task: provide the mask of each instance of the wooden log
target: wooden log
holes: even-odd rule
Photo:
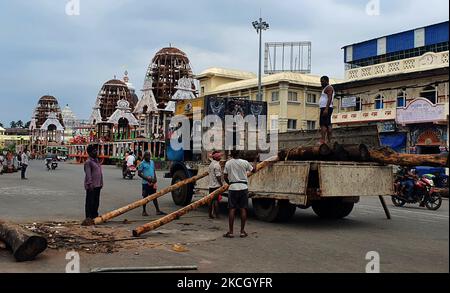
[[[426,155],[404,154],[400,154],[389,148],[385,147],[378,149],[371,149],[369,152],[371,160],[383,164],[388,164],[401,166],[406,167],[424,166],[433,167],[448,167],[448,154],[436,155]]]
[[[96,225],[106,222],[123,214],[127,212],[147,204],[156,199],[166,194],[186,185],[193,183],[209,175],[209,172],[204,173],[179,182],[173,185],[161,190],[158,192],[150,196],[143,199],[137,201],[128,205],[102,215],[94,219],[93,223]]]
[[[350,156],[348,152],[345,149],[343,145],[336,143],[333,146],[333,157],[332,155],[333,160],[338,161],[348,161],[350,160]]]
[[[156,229],[181,217],[189,212],[209,203],[211,201],[218,195],[223,193],[228,190],[229,186],[230,185],[226,184],[214,192],[203,198],[175,212],[165,216],[160,219],[151,222],[141,226],[133,230],[133,236],[138,237],[143,234]],[[278,157],[273,157],[257,165],[256,172],[257,172],[265,168],[278,161]],[[248,176],[250,177],[255,173],[249,173]]]
[[[327,160],[332,153],[332,149],[327,144],[323,144],[319,146],[313,146],[299,147],[288,150],[283,150],[279,151],[278,156],[281,161],[296,161],[319,160]]]
[[[264,151],[256,151],[242,150],[244,151],[239,151],[239,158],[242,159],[246,160],[250,162],[252,162],[259,158],[260,155],[263,154],[267,154],[268,152],[269,151],[262,152]]]
[[[335,143],[333,147],[333,155],[336,160],[341,161],[348,161],[365,162],[369,161],[370,157],[369,150],[367,146],[363,144],[341,144]]]
[[[15,258],[19,262],[30,261],[34,259],[38,255],[44,251],[47,247],[47,240],[43,237],[37,235],[15,224],[7,222],[0,221],[0,240],[6,243],[7,248],[11,249]]]
[[[360,145],[344,145],[344,149],[348,152],[350,160],[355,161],[362,162],[366,162],[370,160],[369,148],[367,146],[363,144],[358,144]]]

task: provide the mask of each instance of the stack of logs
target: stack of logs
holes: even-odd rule
[[[367,162],[371,162],[383,164],[389,164],[407,167],[423,166],[436,167],[448,167],[448,154],[434,155],[424,155],[404,154],[398,153],[387,147],[379,148],[370,148],[364,144],[354,145],[343,145],[336,143],[332,145],[323,144],[319,146],[299,147],[288,150],[281,150],[278,154],[280,161],[316,161]]]

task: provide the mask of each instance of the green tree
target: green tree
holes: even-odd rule
[[[10,123],[10,127],[12,128],[16,128],[17,126],[16,122],[15,121],[11,121]]]
[[[28,123],[27,121],[24,127],[25,129],[29,129],[31,122],[32,121],[28,121]]]
[[[16,123],[16,127],[19,128],[23,128],[24,126],[24,124],[22,120],[18,120]]]
[[[1,121],[0,123],[0,127],[4,127],[3,123]]]

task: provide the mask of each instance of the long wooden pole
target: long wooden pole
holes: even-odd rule
[[[369,151],[371,160],[377,162],[384,164],[389,164],[407,167],[423,166],[436,167],[448,167],[448,154],[444,155],[426,155],[404,154],[397,153],[389,148],[382,148],[380,149],[373,149]]]
[[[230,185],[226,184],[219,189],[198,201],[195,202],[179,210],[161,218],[141,226],[133,230],[133,236],[138,237],[143,234],[156,229],[181,217],[189,212],[209,203],[211,201],[218,195],[223,193],[228,190],[229,186]],[[257,172],[265,168],[278,161],[279,161],[279,157],[273,157],[257,165],[255,173],[252,172],[248,173],[248,177],[250,177]]]
[[[193,183],[209,175],[209,172],[204,173],[179,182],[173,185],[161,190],[158,192],[150,196],[135,202],[128,205],[107,213],[98,217],[94,219],[94,224],[97,225],[108,221],[132,210],[145,205],[158,198],[166,194],[186,185]]]

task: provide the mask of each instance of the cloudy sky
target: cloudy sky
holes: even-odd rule
[[[313,41],[312,72],[342,78],[344,74],[342,46],[388,34],[448,20],[449,16],[449,0],[380,0],[380,15],[370,16],[365,12],[369,0],[149,0],[78,0],[80,5],[80,14],[73,16],[67,15],[66,6],[69,0],[0,0],[0,121],[7,125],[12,120],[29,120],[38,98],[47,93],[56,96],[61,105],[69,104],[79,118],[88,118],[101,84],[115,75],[122,77],[125,70],[129,71],[131,81],[139,90],[142,86],[147,66],[155,53],[161,48],[170,44],[188,53],[195,74],[214,66],[246,70],[257,72],[257,36],[250,23],[261,15],[270,23],[271,27],[264,36],[265,41]]]

